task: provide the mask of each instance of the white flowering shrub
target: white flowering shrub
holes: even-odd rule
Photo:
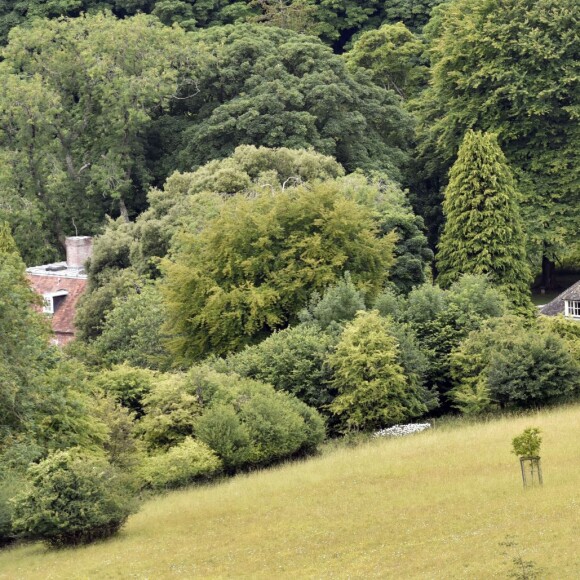
[[[399,437],[413,434],[418,433],[430,428],[432,426],[428,423],[420,423],[416,424],[412,424],[396,425],[389,428],[382,429],[377,431],[373,433],[373,437]]]

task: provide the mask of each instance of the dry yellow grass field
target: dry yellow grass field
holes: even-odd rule
[[[430,578],[505,578],[516,569],[511,559],[519,557],[533,563],[541,578],[580,579],[580,406],[576,405],[524,417],[500,419],[484,423],[446,426],[402,439],[376,440],[352,449],[334,449],[314,459],[238,477],[212,486],[188,489],[149,501],[114,540],[74,550],[50,551],[38,543],[0,551],[0,579],[146,578]],[[543,432],[542,460],[544,475],[544,488],[523,490],[518,459],[510,453],[512,438],[528,426],[539,426]],[[509,537],[518,545],[510,548],[501,545]]]

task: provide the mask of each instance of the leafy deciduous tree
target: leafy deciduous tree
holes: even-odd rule
[[[191,49],[197,56],[188,73],[194,79],[196,90],[193,95],[190,87],[184,87],[182,96],[192,96],[176,102],[167,116],[159,120],[159,141],[162,149],[171,153],[159,162],[168,169],[188,171],[213,159],[228,157],[240,143],[272,147],[311,148],[334,157],[349,171],[359,168],[384,170],[392,179],[400,179],[400,168],[406,163],[411,121],[395,94],[374,84],[363,71],[349,73],[343,60],[315,38],[276,28],[256,25],[215,27],[202,32],[191,39]],[[176,142],[176,122],[179,128]],[[165,119],[171,123],[164,127]]]
[[[42,227],[60,241],[77,226],[83,232],[93,232],[103,219],[105,212],[117,211],[125,216],[143,204],[143,192],[152,178],[146,162],[145,135],[153,119],[178,92],[178,65],[185,37],[182,29],[165,27],[152,17],[138,16],[128,20],[119,20],[110,15],[100,14],[72,19],[32,22],[29,27],[13,29],[0,66],[0,154],[3,160],[0,181],[10,182],[11,197],[31,205],[33,214],[40,211]],[[31,255],[37,255],[42,248],[30,248]]]
[[[378,29],[365,32],[357,39],[352,48],[345,56],[350,70],[354,70],[358,67],[369,70],[374,81],[381,86],[394,90],[404,99],[413,98],[426,85],[428,78],[428,71],[422,55],[426,47],[421,40],[408,29],[401,21],[395,24],[385,24]]]
[[[168,332],[171,336],[170,348],[184,360],[191,361],[211,352],[222,354],[239,348],[293,322],[313,291],[320,291],[337,280],[345,271],[349,271],[355,284],[372,295],[376,294],[386,279],[393,260],[394,235],[377,237],[377,224],[370,210],[347,199],[332,181],[308,187],[302,187],[250,197],[236,196],[225,203],[219,216],[208,224],[201,233],[184,237],[173,262],[166,262],[166,278],[163,286],[168,308]]]

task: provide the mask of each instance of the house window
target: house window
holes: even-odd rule
[[[575,318],[580,318],[580,301],[565,301],[565,315]]]
[[[43,313],[49,314],[53,314],[54,312],[54,304],[52,295],[43,295]]]
[[[54,314],[57,310],[68,294],[67,290],[60,290],[56,292],[43,294],[43,312],[47,314]]]

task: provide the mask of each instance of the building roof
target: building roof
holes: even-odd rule
[[[77,304],[80,297],[86,289],[87,279],[86,274],[80,272],[81,268],[67,268],[65,262],[57,264],[66,268],[58,270],[45,270],[50,265],[28,268],[27,275],[32,287],[38,294],[44,295],[63,296],[51,317],[51,325],[54,332],[58,334],[74,334],[74,318]]]
[[[87,275],[85,271],[84,267],[76,267],[68,266],[67,262],[59,262],[45,265],[30,267],[26,270],[29,275],[42,276],[48,276],[61,278],[82,279],[87,279]]]
[[[580,301],[580,280],[563,292],[540,310],[541,314],[551,316],[555,316],[559,314],[563,314],[565,310],[565,301]]]

